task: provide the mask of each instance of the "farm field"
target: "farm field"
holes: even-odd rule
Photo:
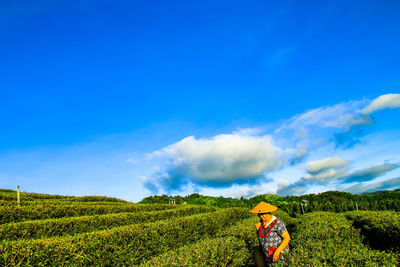
[[[21,206],[15,205],[15,192],[0,190],[1,203],[0,210],[0,266],[67,266],[71,265],[134,266],[253,266],[252,248],[258,244],[254,226],[259,218],[248,212],[248,208],[241,207],[221,208],[193,205],[136,204],[105,197],[69,197],[34,194],[29,194],[26,200],[21,202]],[[290,243],[291,251],[284,262],[279,262],[276,266],[398,266],[400,262],[400,222],[400,213],[393,211],[353,211],[341,213],[325,212],[313,212],[293,217],[278,209],[274,215],[284,221],[292,238]]]

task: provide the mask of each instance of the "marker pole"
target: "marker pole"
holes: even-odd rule
[[[20,187],[18,184],[17,189],[17,203],[19,207],[20,205]]]

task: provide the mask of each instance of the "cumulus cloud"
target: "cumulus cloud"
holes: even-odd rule
[[[174,144],[168,146],[159,151],[154,152],[152,156],[161,156],[168,159],[168,163],[166,168],[166,172],[156,175],[150,179],[146,185],[150,189],[154,192],[154,187],[160,187],[166,190],[177,189],[184,184],[189,182],[202,185],[223,186],[228,186],[234,184],[244,184],[254,182],[262,177],[264,173],[278,168],[281,164],[280,158],[282,153],[281,149],[274,145],[270,136],[249,136],[237,134],[223,134],[207,139],[197,139],[192,136],[186,138]]]
[[[306,169],[307,171],[308,172],[312,174],[316,174],[332,168],[341,168],[349,166],[347,161],[337,157],[334,158],[328,158],[321,160],[314,161],[307,163]]]
[[[360,193],[377,191],[384,190],[395,189],[400,188],[400,177],[396,177],[398,178],[394,178],[379,182],[370,184],[357,184],[352,186],[345,189],[342,190],[348,192],[355,194],[359,194]]]
[[[375,99],[367,106],[360,111],[361,114],[368,115],[373,113],[379,110],[391,108],[390,109],[396,108],[400,108],[400,94],[384,94],[386,95],[382,95]]]
[[[326,184],[335,179],[345,174],[347,170],[348,165],[347,161],[337,157],[333,158],[328,158],[321,160],[314,161],[307,163],[306,168],[307,174],[305,175],[305,179],[313,183]]]

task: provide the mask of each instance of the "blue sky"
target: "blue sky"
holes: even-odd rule
[[[239,197],[267,193],[284,195],[339,190],[356,193],[400,187],[400,119],[400,22],[398,1],[197,1],[88,1],[0,1],[0,188],[15,188],[19,184],[24,191],[75,195],[108,195],[136,202],[149,195],[166,193],[184,195],[194,192],[210,195]]]

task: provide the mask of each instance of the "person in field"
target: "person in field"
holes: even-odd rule
[[[258,215],[260,219],[260,222],[256,224],[257,234],[259,241],[260,246],[254,248],[253,254],[256,262],[257,266],[271,266],[279,260],[283,260],[283,254],[289,252],[289,246],[290,236],[287,230],[285,225],[282,221],[271,214],[271,212],[275,211],[279,208],[264,202],[260,202],[260,203],[250,210],[250,213],[254,213]]]

